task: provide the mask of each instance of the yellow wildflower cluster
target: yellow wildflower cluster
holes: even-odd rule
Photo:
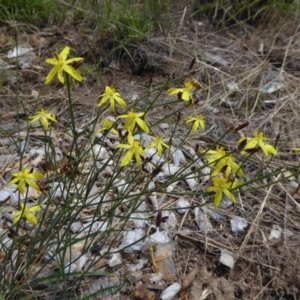
[[[101,106],[109,100],[110,105],[110,109],[111,111],[115,111],[115,102],[117,102],[122,108],[126,108],[126,103],[119,93],[112,87],[108,86],[105,87],[105,92],[99,96],[100,101],[98,105],[96,106],[100,107]]]
[[[21,202],[20,205],[20,210],[12,214],[14,215],[15,219],[13,223],[14,224],[18,223],[22,218],[26,218],[32,225],[37,225],[38,222],[36,218],[36,217],[31,213],[36,212],[42,208],[38,205],[33,206],[28,208],[25,207],[24,203]]]
[[[14,184],[18,184],[18,188],[19,192],[23,195],[25,194],[25,189],[29,186],[30,186],[35,190],[39,191],[40,189],[38,185],[33,181],[35,180],[42,179],[44,175],[38,172],[34,172],[30,169],[29,168],[25,168],[25,169],[18,171],[20,172],[13,173],[10,175],[14,178],[8,182],[7,186],[10,186]],[[25,217],[31,224],[35,225],[37,224],[37,220],[33,214],[31,213],[37,211],[41,208],[38,206],[33,206],[29,208],[25,208],[25,205],[22,203],[20,203],[21,209],[20,211],[14,213],[13,216],[15,219],[13,223],[14,224],[18,223],[19,222],[21,218]]]
[[[31,117],[28,118],[32,121],[30,121],[29,124],[32,124],[38,121],[40,122],[44,129],[48,129],[49,125],[49,122],[47,121],[57,122],[57,119],[55,115],[53,114],[48,113],[46,110],[42,109],[37,113],[37,114]]]
[[[114,121],[105,118],[100,121],[102,127],[96,130],[95,133],[112,132],[120,141],[114,148],[127,150],[120,161],[120,166],[124,167],[134,161],[139,168],[145,156],[145,149],[139,140],[135,139],[135,134],[141,132],[149,133],[150,129],[145,120],[146,113],[132,109],[122,114],[117,114]],[[233,202],[237,202],[231,191],[240,187],[242,183],[234,180],[237,177],[242,177],[244,174],[242,168],[236,163],[232,152],[226,152],[223,147],[217,146],[216,148],[205,151],[204,155],[207,160],[207,165],[214,168],[211,174],[212,186],[206,188],[204,192],[211,193],[215,193],[214,200],[214,207],[218,207],[222,201],[223,195],[227,197]],[[69,76],[81,83],[82,78],[77,69],[83,61],[82,57],[68,58],[70,51],[70,47],[66,46],[57,56],[45,60],[47,63],[53,66],[49,73],[46,77],[44,83],[49,84],[56,76],[61,84],[65,83],[64,72]],[[262,132],[255,131],[253,137],[242,137],[236,142],[241,150],[241,154],[252,153],[261,150],[266,157],[277,154],[276,149],[265,142],[267,139]],[[12,178],[7,185],[17,184],[19,192],[24,195],[26,190],[29,186],[39,191],[39,187],[35,181],[41,179],[44,175],[29,168],[25,168],[17,172],[11,174]],[[127,105],[121,94],[112,85],[107,85],[98,98],[100,100],[96,107],[107,109],[109,105],[110,112],[116,112],[116,106],[122,109],[126,109]],[[195,101],[193,95],[193,91],[197,88],[204,88],[195,80],[185,80],[183,87],[174,87],[168,89],[168,95],[171,96],[177,95],[178,99],[186,102],[190,104],[195,108]],[[38,221],[33,213],[41,209],[39,205],[28,207],[22,202],[20,204],[20,210],[13,214],[15,219],[13,223],[16,224],[23,218],[27,219],[31,224],[36,225]],[[45,130],[49,129],[50,123],[57,123],[57,116],[42,108],[34,115],[29,117],[29,125],[38,121]],[[195,116],[185,116],[185,122],[190,128],[191,133],[197,132],[199,128],[203,131],[205,130],[205,120],[203,114],[195,113]],[[147,147],[156,149],[156,153],[160,157],[163,155],[164,149],[168,149],[169,145],[165,143],[163,138],[159,136],[149,136],[152,140]],[[116,124],[120,122],[119,126],[124,119],[123,125],[116,129]],[[300,148],[293,148],[293,150],[299,151]],[[69,87],[69,81],[67,80],[68,89]]]
[[[208,165],[214,166],[214,169],[211,174],[212,178],[213,186],[206,188],[206,193],[215,192],[214,203],[215,208],[219,206],[224,193],[231,201],[236,202],[235,198],[230,190],[240,187],[242,183],[235,181],[230,181],[230,177],[232,172],[239,177],[243,176],[243,171],[241,167],[235,163],[232,153],[227,153],[223,147],[216,147],[216,150],[209,150],[205,152],[205,156],[208,161]],[[252,153],[257,151],[261,149],[266,157],[277,154],[276,149],[271,145],[265,143],[264,141],[267,139],[262,132],[254,131],[254,137],[243,137],[238,140],[237,143],[241,148],[241,154]]]
[[[230,176],[232,171],[238,176],[243,176],[243,172],[240,166],[236,164],[232,155],[227,153],[226,152],[223,147],[217,147],[216,150],[208,150],[205,154],[208,161],[208,166],[214,166],[214,169],[211,174],[212,178],[213,186],[205,189],[206,193],[215,192],[214,203],[214,207],[216,208],[220,205],[223,195],[227,196],[232,202],[236,202],[235,198],[229,190],[239,187],[241,183],[237,181],[230,181]]]
[[[168,93],[170,96],[177,95],[178,95],[178,99],[187,102],[189,102],[194,105],[195,103],[192,92],[197,87],[202,87],[196,80],[192,80],[190,81],[186,80],[184,83],[184,87],[180,88],[172,88],[168,89]],[[198,130],[199,126],[203,131],[205,130],[205,126],[204,117],[202,114],[198,114],[194,116],[186,116],[186,124],[192,123],[192,125],[191,132],[194,133]]]
[[[266,141],[267,139],[262,132],[254,131],[254,137],[243,137],[238,140],[237,144],[243,146],[241,153],[245,154],[248,152],[253,152],[253,150],[257,150],[261,149],[266,157],[270,155],[276,155],[277,153],[276,149],[271,145],[264,143],[265,139]]]
[[[136,162],[137,166],[141,166],[141,158],[144,158],[144,150],[142,146],[139,141],[133,139],[133,134],[136,127],[147,133],[150,131],[146,123],[142,118],[146,114],[143,112],[128,111],[130,112],[127,114],[121,115],[116,118],[121,119],[125,118],[126,120],[123,129],[128,131],[127,140],[128,144],[119,144],[114,147],[119,148],[127,149],[127,151],[123,157],[121,161],[121,166],[127,166],[133,158]],[[148,148],[156,148],[158,156],[162,156],[163,151],[163,147],[168,148],[170,147],[162,141],[164,140],[160,137],[151,137],[154,141],[148,145]]]
[[[234,196],[231,192],[231,190],[240,187],[242,184],[240,182],[234,181],[232,182],[228,181],[228,178],[224,178],[221,173],[217,176],[212,178],[213,186],[211,187],[206,188],[206,192],[208,193],[213,192],[215,193],[214,202],[214,207],[217,208],[220,204],[224,193],[225,197],[226,195],[234,204],[236,201]]]
[[[193,103],[194,101],[192,94],[192,92],[194,89],[195,88],[192,82],[190,81],[185,81],[184,83],[184,87],[182,88],[170,88],[168,91],[169,96],[178,95],[178,98],[184,101],[189,101]]]
[[[34,189],[38,191],[40,190],[38,185],[32,180],[35,179],[40,179],[44,176],[41,173],[37,172],[32,172],[32,170],[28,168],[27,168],[15,173],[13,173],[10,175],[14,178],[6,185],[9,186],[19,183],[18,184],[18,188],[21,194],[24,195],[26,186],[27,187],[30,186]]]

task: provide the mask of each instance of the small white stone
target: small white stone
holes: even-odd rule
[[[156,177],[157,181],[161,183],[165,182],[169,177],[169,175],[163,172],[160,172]]]
[[[117,187],[117,189],[119,193],[120,194],[126,193],[125,192],[127,189],[129,185],[129,183],[128,185],[124,179],[120,179],[122,180],[116,180],[113,184],[116,189]]]
[[[281,227],[277,225],[273,225],[272,228],[271,232],[270,233],[269,240],[272,239],[276,239],[280,238],[282,231]]]
[[[145,228],[146,224],[145,220],[146,218],[144,214],[143,213],[135,212],[131,214],[129,219],[133,221],[135,225],[135,228],[143,228],[141,229]]]
[[[131,272],[134,272],[144,269],[147,264],[149,260],[148,258],[140,258],[137,263],[137,264],[134,265],[130,263],[126,264],[127,269]]]
[[[206,211],[208,215],[212,218],[217,221],[219,221],[224,218],[224,215],[219,212],[215,209],[211,209],[208,207],[206,207]]]
[[[81,222],[79,221],[72,223],[70,227],[71,231],[74,233],[79,232],[81,230],[82,226]]]
[[[178,181],[173,183],[169,185],[168,185],[167,189],[167,193],[171,193],[176,187],[178,185]],[[165,195],[166,197],[166,194]]]
[[[226,266],[230,268],[232,268],[234,264],[234,257],[233,253],[225,249],[221,249],[221,255],[219,261],[221,263]]]
[[[200,172],[205,176],[201,176],[200,174],[200,180],[205,183],[206,182],[210,180],[210,178],[211,168],[207,167],[204,167],[203,170],[202,168]]]
[[[233,203],[230,199],[229,199],[226,197],[224,197],[221,202],[218,208],[225,210],[234,204]]]
[[[134,135],[134,139],[139,141],[141,145],[142,145],[146,148],[150,143],[152,140],[150,136],[146,133],[141,133],[143,134],[138,134]]]
[[[185,178],[185,180],[186,182],[192,191],[194,191],[196,188],[198,184],[197,179],[196,181],[195,175],[191,174],[189,175]],[[188,173],[190,173],[190,170],[188,170]]]
[[[161,129],[168,129],[169,128],[169,124],[167,123],[160,123],[159,126]]]
[[[170,242],[170,237],[169,237],[167,232],[163,230],[161,231],[157,230],[154,234],[150,235],[150,242],[158,244],[162,244]]]
[[[54,182],[49,184],[51,187],[51,189],[49,193],[50,194],[52,199],[57,198],[63,198],[63,200],[65,200],[67,196],[67,190],[64,186],[63,183],[59,182]]]
[[[91,154],[93,158],[97,160],[101,160],[108,159],[110,156],[109,152],[101,145],[95,144],[90,151],[90,156]]]
[[[137,228],[137,229],[125,232],[124,235],[121,245],[119,247],[120,250],[124,250],[126,252],[141,251],[145,244],[142,240],[141,240],[144,235],[144,233],[143,229],[139,228]]]
[[[113,267],[117,265],[120,265],[122,262],[121,254],[119,253],[114,253],[111,258],[112,259],[109,259],[108,263],[109,267]]]
[[[175,296],[180,290],[181,286],[181,284],[177,282],[175,282],[172,284],[167,288],[163,291],[160,297],[161,300],[172,300]]]
[[[189,209],[187,207],[191,206],[190,205],[189,201],[185,200],[184,198],[180,198],[176,203],[176,206],[178,213],[183,214]]]
[[[18,188],[16,184],[14,184],[8,187],[6,186],[1,190],[0,191],[0,202],[2,202],[8,199],[17,188]]]
[[[34,50],[30,47],[23,45],[18,45],[18,46],[13,48],[12,50],[8,51],[7,56],[8,58],[12,58],[19,57],[23,55],[25,55],[29,52],[33,51]]]
[[[179,149],[173,146],[172,147],[171,145],[170,150],[173,160],[174,164],[177,166],[179,166],[182,162],[182,164],[186,163],[186,160],[184,155],[182,151],[182,150]]]
[[[83,225],[83,229],[85,234],[89,234],[93,232],[102,232],[106,230],[108,225],[108,223],[103,221],[91,221]]]
[[[0,249],[3,250],[7,251],[7,249],[9,249],[12,245],[13,244],[13,240],[7,237],[2,237],[1,243],[0,245]],[[1,231],[2,233],[2,230]]]
[[[284,87],[284,84],[280,82],[268,82],[268,83],[264,85],[261,89],[262,92],[270,94],[278,90],[279,90]]]
[[[195,167],[200,168],[205,164],[203,162],[198,156],[193,148],[187,145],[183,145],[183,147],[185,151],[186,154],[191,157],[192,160],[194,161],[193,166],[197,166]]]
[[[88,260],[88,258],[86,254],[80,255],[82,254],[79,254],[74,257],[74,260],[76,260],[74,263],[70,262],[66,263],[64,267],[64,273],[69,274],[73,272],[80,272]],[[76,258],[79,257],[79,259]]]
[[[174,175],[180,168],[180,167],[173,164],[166,164],[162,167],[162,171],[167,175],[168,178],[170,175]]]
[[[157,274],[158,273],[154,273],[150,274],[149,282],[152,284],[156,284],[162,280],[163,275],[159,273]]]
[[[247,221],[243,218],[242,217],[234,216],[230,221],[231,229],[234,234],[237,234],[244,230],[248,225]]]
[[[239,87],[237,83],[235,82],[231,82],[226,84],[229,90],[231,91],[235,91],[239,90]]]

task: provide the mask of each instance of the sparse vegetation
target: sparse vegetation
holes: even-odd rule
[[[297,11],[299,11],[299,5],[298,1],[294,0],[245,0],[241,1],[237,0],[195,0],[194,2],[195,14],[208,13],[212,16],[219,17],[221,16],[225,22],[240,21],[256,22],[257,25],[260,22],[271,21],[276,22],[281,18],[287,15],[291,17],[292,15],[297,16]]]

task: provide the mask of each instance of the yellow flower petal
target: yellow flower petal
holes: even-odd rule
[[[141,119],[139,118],[137,118],[136,121],[139,126],[144,132],[148,133],[150,131],[148,127],[145,122]]]
[[[35,225],[37,224],[37,220],[35,216],[31,213],[38,211],[41,207],[38,205],[27,208],[25,207],[24,203],[21,202],[20,205],[20,210],[12,214],[15,219],[13,223],[14,224],[18,223],[19,222],[21,218],[26,218],[31,224]]]
[[[29,179],[25,180],[25,182],[35,190],[40,191],[40,189],[38,185],[36,183]]]
[[[61,68],[59,69],[58,69],[57,73],[58,79],[60,82],[60,83],[64,84],[65,80],[63,76],[63,71],[62,73],[63,69]]]
[[[130,162],[133,158],[134,157],[136,161],[137,166],[140,166],[141,162],[141,157],[144,157],[144,151],[142,147],[138,141],[135,141],[130,131],[127,138],[129,145],[125,144],[119,144],[114,147],[117,148],[122,148],[127,149],[127,151],[123,157],[121,161],[121,166],[125,166],[130,163]]]
[[[144,120],[139,117],[141,117],[146,113],[141,112],[137,113],[133,111],[131,111],[126,115],[121,115],[117,117],[117,119],[121,118],[125,118],[127,119],[125,122],[124,129],[129,131],[129,132],[133,133],[136,123],[137,123],[142,130],[146,132],[149,132],[149,129]]]
[[[130,162],[133,156],[133,153],[130,151],[129,151],[124,154],[126,155],[124,155],[122,160],[120,166],[123,166],[121,167],[128,165]]]
[[[62,61],[66,61],[67,57],[68,56],[70,51],[70,47],[69,46],[65,46],[65,47],[61,52],[59,55],[59,57]]]
[[[31,124],[37,121],[41,121],[40,122],[45,129],[48,129],[48,120],[52,121],[53,122],[57,122],[56,116],[49,113],[47,113],[47,111],[43,109],[42,109],[34,116],[28,118],[32,120],[29,123]]]
[[[36,205],[31,207],[27,210],[30,212],[35,212],[40,210],[42,208],[38,205]]]
[[[26,214],[25,218],[26,216],[26,218],[31,224],[36,225],[37,225],[37,220],[35,216],[31,214],[27,213],[29,214]]]
[[[171,96],[175,95],[179,93],[181,93],[185,90],[182,88],[171,88],[169,89],[168,90],[168,94]]]
[[[7,185],[8,187],[18,182],[19,180],[19,178],[15,178],[11,180],[10,180]]]
[[[221,190],[217,190],[217,191],[214,198],[214,208],[216,208],[220,205],[222,198],[222,192]]]
[[[64,65],[63,68],[63,70],[76,80],[80,82],[82,81],[82,78],[78,71],[73,68],[73,67],[68,65]]]
[[[182,94],[181,99],[185,101],[189,101],[191,96],[189,91],[184,91]]]
[[[18,183],[18,188],[20,192],[20,193],[24,195],[26,186],[26,184],[32,186],[34,189],[39,190],[39,187],[31,180],[34,179],[39,179],[43,177],[43,176],[41,173],[35,172],[32,173],[30,169],[26,168],[28,169],[24,169],[16,173],[10,174],[15,178],[11,180],[8,184],[8,186],[12,185],[13,184]]]
[[[211,192],[215,192],[216,193],[214,199],[214,206],[215,208],[219,206],[221,202],[223,194],[224,193],[229,199],[235,203],[236,201],[233,195],[230,191],[231,189],[239,187],[241,183],[234,181],[236,182],[227,182],[228,178],[225,178],[221,176],[212,177],[213,185],[214,186],[206,188],[205,191],[207,193]]]
[[[259,147],[263,152],[266,157],[267,157],[271,154],[273,155],[277,154],[277,150],[272,146],[263,142],[267,139],[262,132],[254,131],[254,137],[244,137],[242,138],[237,142],[238,144],[246,142],[246,144],[242,150],[241,153],[243,154],[247,153],[247,150],[256,149],[254,148]]]
[[[205,190],[206,193],[216,192],[214,191],[216,190],[215,187],[207,187]]]
[[[70,51],[70,47],[66,46],[61,52],[58,56],[51,59],[46,59],[46,63],[47,63],[53,66],[49,73],[46,77],[45,80],[45,84],[46,84],[50,83],[56,74],[57,74],[58,79],[63,85],[65,81],[63,75],[63,70],[76,80],[78,81],[82,81],[82,78],[78,71],[73,68],[70,64],[74,62],[83,60],[83,58],[75,58],[67,59],[68,56]]]
[[[49,84],[57,73],[58,73],[59,68],[60,67],[56,66],[55,67],[51,69],[48,75],[46,76],[45,81],[44,83],[47,84]]]
[[[24,195],[25,191],[25,186],[26,188],[25,181],[24,179],[20,179],[18,186],[18,188],[21,194]]]
[[[184,86],[184,88],[172,88],[168,89],[168,94],[171,96],[182,93],[181,94],[181,98],[183,101],[187,101],[191,100],[193,101],[192,95],[191,92],[194,88],[193,83],[189,81],[185,81]]]
[[[101,99],[98,105],[96,106],[101,106],[106,102],[109,100],[110,104],[110,110],[113,111],[115,110],[115,101],[123,108],[127,107],[125,102],[121,97],[120,93],[116,92],[116,91],[113,87],[109,86],[106,86],[105,88],[105,92],[98,97]]]

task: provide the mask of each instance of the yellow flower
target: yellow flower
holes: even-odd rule
[[[98,129],[98,130],[95,131],[95,133],[99,133],[105,131],[112,131],[115,135],[119,136],[119,134],[117,130],[112,127],[114,126],[113,122],[110,121],[106,119],[105,119],[100,122],[101,123],[103,127]]]
[[[149,131],[149,129],[144,120],[139,117],[145,116],[143,115],[146,114],[142,112],[138,113],[134,112],[135,111],[131,111],[127,114],[118,116],[117,119],[122,118],[127,118],[126,123],[125,121],[124,129],[129,131],[129,132],[133,133],[136,123],[137,123],[140,128],[145,132],[148,133]]]
[[[223,147],[217,147],[216,150],[208,150],[205,155],[208,160],[208,164],[211,165],[211,164],[215,165],[215,168],[211,175],[211,176],[215,176],[225,170],[225,177],[227,178],[229,177],[232,170],[239,176],[243,176],[243,172],[239,165],[238,165],[234,162],[234,158],[231,154],[227,154]]]
[[[235,182],[237,181],[232,182],[228,182],[226,178],[223,178],[223,176],[212,177],[213,185],[214,186],[206,188],[205,192],[209,193],[211,192],[215,192],[214,203],[214,207],[217,208],[220,204],[223,196],[223,192],[233,203],[236,203],[235,197],[233,195],[229,190],[234,189],[240,186],[242,184],[239,182]]]
[[[115,111],[115,101],[123,108],[127,107],[125,102],[122,98],[120,94],[121,93],[115,92],[117,91],[113,88],[109,86],[106,86],[105,88],[105,92],[98,97],[101,99],[101,100],[97,106],[97,107],[101,106],[106,102],[109,100],[110,102],[110,109],[111,111]]]
[[[204,117],[203,115],[199,114],[200,115],[196,115],[196,117],[188,116],[186,116],[186,124],[193,122],[192,129],[192,133],[196,132],[199,127],[200,126],[203,132],[205,128]]]
[[[168,93],[170,96],[174,95],[179,94],[179,97],[184,101],[189,101],[189,100],[193,101],[193,98],[191,92],[194,88],[194,87],[193,83],[189,81],[185,81],[184,86],[184,88],[172,88],[168,89]]]
[[[274,155],[278,154],[277,153],[276,149],[272,146],[263,142],[267,139],[262,132],[254,131],[254,137],[243,137],[238,140],[237,144],[241,144],[246,142],[246,144],[242,150],[241,154],[242,153],[243,154],[247,153],[247,150],[252,150],[258,147],[261,148],[261,149],[267,158],[270,155],[268,154]]]
[[[81,61],[84,59],[82,58],[75,58],[67,59],[68,55],[69,55],[70,47],[66,46],[57,57],[46,59],[46,63],[50,64],[54,66],[49,73],[45,79],[45,84],[49,84],[57,73],[58,79],[63,85],[65,80],[62,74],[63,72],[64,71],[74,78],[76,80],[81,82],[82,78],[78,71],[73,68],[70,64],[77,61]]]
[[[53,122],[57,122],[56,116],[52,114],[48,113],[47,112],[46,110],[42,109],[37,113],[37,114],[31,117],[28,118],[32,120],[28,123],[32,124],[38,121],[40,121],[40,122],[45,129],[48,129],[48,120],[52,121]]]
[[[38,191],[40,190],[38,186],[32,179],[40,179],[44,176],[41,173],[37,172],[32,172],[32,170],[28,168],[27,168],[15,173],[10,174],[14,177],[7,185],[8,186],[18,183],[18,188],[21,194],[24,195],[26,186],[30,186],[34,189]]]
[[[162,156],[163,148],[164,147],[169,148],[169,146],[163,142],[163,138],[159,137],[155,136],[157,137],[151,137],[154,141],[149,144],[148,147],[149,148],[157,148],[157,152],[158,156]]]
[[[24,203],[20,202],[21,210],[14,213],[13,214],[14,218],[15,217],[13,224],[15,224],[19,222],[21,218],[25,217],[31,224],[36,225],[38,223],[36,218],[32,213],[37,211],[41,209],[42,208],[38,205],[27,208],[25,207]]]
[[[128,150],[123,157],[121,162],[120,166],[125,166],[130,163],[130,161],[134,158],[138,167],[141,163],[141,157],[144,157],[144,152],[143,148],[140,144],[139,141],[134,140],[134,139],[131,132],[129,132],[127,138],[129,145],[127,144],[119,144],[114,147],[117,148],[121,148],[126,149]]]

